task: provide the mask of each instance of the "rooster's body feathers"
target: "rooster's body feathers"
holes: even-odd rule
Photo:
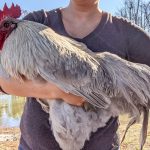
[[[81,96],[92,105],[96,107],[97,111],[107,111],[103,116],[107,122],[110,116],[117,116],[122,113],[129,113],[136,121],[145,109],[149,109],[150,103],[150,88],[149,84],[150,80],[150,69],[147,65],[138,64],[126,61],[115,55],[106,52],[97,54],[88,49],[85,45],[68,38],[59,35],[49,28],[41,24],[28,21],[22,21],[18,23],[18,27],[12,32],[6,40],[2,49],[1,60],[2,65],[9,75],[21,80],[25,77],[31,80],[45,80],[49,82],[52,82],[65,91],[71,93]],[[90,129],[91,130],[86,137],[82,138],[83,143],[81,144],[74,143],[73,147],[77,146],[79,148],[73,148],[74,150],[78,150],[82,148],[85,141],[89,136],[94,131]],[[76,112],[82,108],[74,108],[74,106],[70,106],[67,104],[63,104],[67,107],[62,106],[59,102],[54,103],[61,107],[65,108]],[[51,117],[57,122],[57,126],[62,117],[58,117],[58,120]],[[89,127],[87,119],[83,128]],[[62,149],[66,150],[60,143],[64,140],[58,140]],[[86,116],[89,117],[85,111],[80,117]],[[50,109],[50,117],[53,116],[51,111],[57,109]],[[62,138],[54,134],[57,139]],[[63,136],[70,137],[66,134],[67,130]],[[66,125],[66,130],[71,128]],[[98,119],[99,113],[95,113]],[[52,106],[52,102],[49,102],[50,105]],[[74,129],[77,128],[73,124]],[[96,127],[99,128],[101,124]],[[52,124],[53,120],[50,119]],[[80,128],[79,131],[83,129]],[[63,129],[61,128],[63,133]]]

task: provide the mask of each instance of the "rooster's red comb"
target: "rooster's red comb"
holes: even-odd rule
[[[21,15],[21,10],[20,6],[16,5],[16,6],[12,3],[11,7],[9,9],[6,3],[5,4],[2,11],[1,9],[0,11],[0,21],[6,17],[11,17],[16,19],[20,17]]]

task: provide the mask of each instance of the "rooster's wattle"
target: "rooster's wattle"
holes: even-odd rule
[[[117,116],[124,113],[128,113],[132,117],[128,127],[138,120],[142,112],[144,113],[143,127],[142,132],[141,148],[142,150],[146,138],[148,121],[148,114],[150,106],[150,68],[143,64],[133,63],[122,59],[116,55],[107,52],[99,53],[95,53],[90,50],[83,44],[69,38],[59,35],[47,26],[30,21],[14,19],[19,16],[12,18],[13,15],[6,14],[1,18],[0,29],[0,38],[1,58],[1,66],[10,76],[22,81],[26,78],[30,80],[39,81],[43,80],[47,82],[52,82],[58,86],[61,89],[65,91],[82,97],[89,103],[89,107],[94,107],[94,110],[86,111],[82,108],[70,105],[62,101],[56,100],[51,101],[47,99],[49,109],[50,121],[54,135],[61,148],[64,150],[77,150],[82,149],[86,140],[88,140],[92,132],[95,132],[100,127],[104,127],[111,116]],[[6,18],[5,16],[10,16]]]

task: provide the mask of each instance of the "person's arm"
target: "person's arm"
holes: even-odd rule
[[[35,97],[45,99],[62,99],[68,103],[70,104],[82,106],[83,100],[81,97],[66,93],[61,90],[55,85],[51,83],[38,83],[26,80],[24,83],[20,83],[20,82],[12,78],[8,79],[2,76],[0,76],[0,84],[2,91],[11,95],[21,96],[26,97]],[[37,11],[29,14],[23,18],[23,20],[36,21],[34,22],[44,23],[45,13],[42,9],[41,11]]]
[[[126,29],[125,33],[126,31],[127,45],[127,56],[128,60],[136,63],[140,63],[145,64],[149,66],[150,66],[150,35],[147,33],[142,29],[134,24],[133,24],[129,22],[126,25]]]
[[[71,94],[66,93],[58,88],[57,86],[51,83],[37,83],[32,81],[26,80],[26,81],[21,83],[18,81],[12,78],[8,79],[6,79],[2,77],[0,77],[0,84],[3,91],[11,95],[21,96],[26,97],[35,97],[45,99],[62,99],[66,102],[70,104],[80,106],[84,101],[81,97]]]

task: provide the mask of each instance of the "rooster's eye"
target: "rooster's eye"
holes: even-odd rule
[[[4,22],[4,27],[7,28],[10,26],[10,23],[6,22],[5,24]]]

